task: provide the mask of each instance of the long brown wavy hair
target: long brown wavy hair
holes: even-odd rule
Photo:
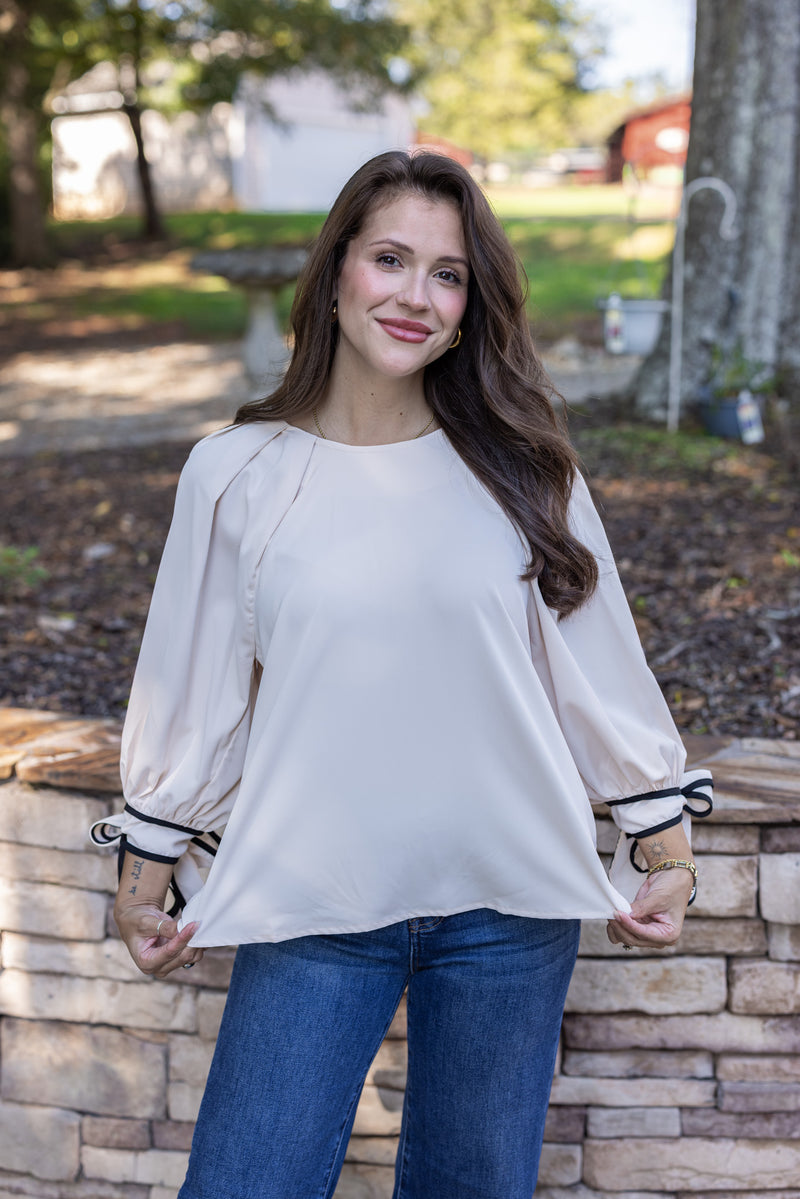
[[[470,270],[467,307],[461,323],[462,343],[426,366],[424,383],[427,401],[455,450],[501,506],[531,550],[524,578],[537,578],[547,605],[565,615],[589,598],[598,582],[595,557],[568,529],[568,503],[577,466],[576,455],[555,416],[552,400],[556,394],[534,349],[526,314],[522,268],[485,196],[466,170],[440,153],[390,151],[371,159],[352,176],[337,198],[301,273],[291,314],[295,348],[282,383],[269,396],[243,405],[236,414],[236,423],[273,419],[291,420],[308,413],[324,399],[337,343],[339,325],[330,323],[338,276],[350,241],[358,235],[370,211],[408,191],[455,205],[460,214]]]

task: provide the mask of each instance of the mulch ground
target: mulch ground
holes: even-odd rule
[[[791,468],[764,450],[702,449],[696,457],[668,449],[663,438],[644,444],[637,430],[583,425],[573,432],[591,477],[645,649],[680,728],[697,733],[797,738],[800,727],[800,507]],[[3,461],[5,515],[2,542],[17,547],[36,546],[46,579],[13,578],[13,568],[0,560],[0,704],[44,708],[84,715],[123,716],[153,581],[170,518],[175,485],[189,447],[173,444],[120,451],[97,451]]]

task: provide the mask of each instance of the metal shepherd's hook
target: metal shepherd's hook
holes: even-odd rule
[[[685,186],[676,227],[673,266],[671,312],[671,330],[667,427],[670,432],[676,431],[679,423],[681,388],[683,307],[685,246],[685,233],[689,204],[696,192],[706,189],[716,190],[722,195],[725,205],[718,234],[727,241],[739,235],[735,225],[737,204],[735,194],[729,184],[719,178],[703,176],[695,179]]]

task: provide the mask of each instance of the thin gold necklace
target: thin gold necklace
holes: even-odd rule
[[[313,419],[319,434],[321,438],[327,440],[326,435],[322,428],[318,418],[317,407],[315,406],[312,410]],[[436,418],[435,412],[423,428],[409,440],[414,440],[423,436],[434,422]]]

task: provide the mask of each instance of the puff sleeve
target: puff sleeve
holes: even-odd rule
[[[607,802],[618,826],[629,838],[646,836],[682,822],[686,797],[697,792],[698,777],[684,777],[686,754],[658,684],[649,670],[604,530],[583,478],[576,474],[570,505],[570,524],[576,536],[596,557],[600,579],[593,597],[572,614],[562,618],[546,606],[535,580],[532,587],[535,621],[533,641],[536,666],[591,802]],[[710,779],[702,794],[710,809]]]
[[[258,682],[253,608],[255,572],[261,551],[297,488],[297,472],[282,470],[283,447],[261,453],[282,431],[267,423],[226,429],[196,445],[180,477],[172,522],[156,580],[123,731],[120,761],[125,810],[94,827],[92,839],[102,844],[121,837],[121,844],[150,859],[174,863],[185,856],[202,860],[198,847],[212,854],[235,800],[242,770]],[[198,888],[189,860],[181,863],[190,893]]]

